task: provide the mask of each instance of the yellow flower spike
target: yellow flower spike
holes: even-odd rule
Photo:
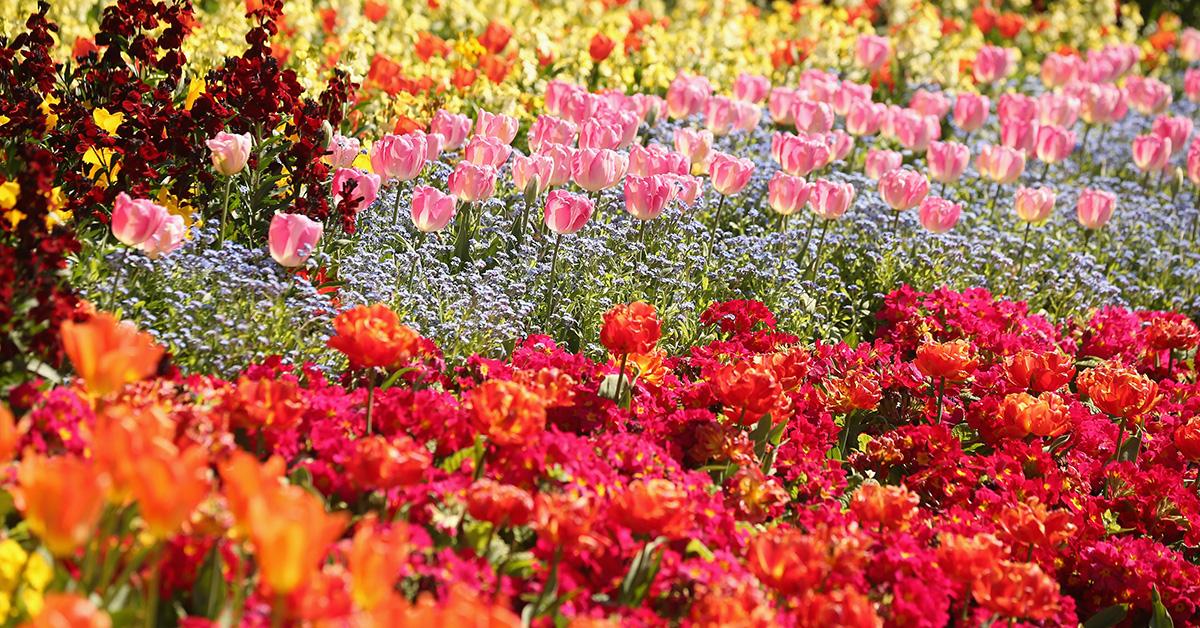
[[[14,181],[8,181],[0,185],[0,209],[5,210],[9,210],[15,207],[16,203],[19,198],[20,192],[20,187],[18,183]]]
[[[122,112],[112,113],[103,108],[99,108],[93,111],[93,119],[97,126],[111,135],[115,135],[118,128],[124,121],[124,115]]]

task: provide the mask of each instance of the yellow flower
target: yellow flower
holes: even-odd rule
[[[59,117],[53,111],[53,107],[60,102],[53,94],[44,95],[42,103],[38,106],[40,110],[46,118],[46,129],[54,127],[57,123]]]
[[[3,214],[5,221],[9,222],[11,228],[15,229],[26,215],[18,210],[13,209],[8,211]]]
[[[92,148],[85,153],[82,159],[84,163],[92,166],[87,175],[101,187],[105,187],[118,175],[120,168],[116,154],[112,149],[104,148]]]
[[[14,181],[8,181],[0,185],[0,209],[7,210],[11,209],[15,206],[20,194],[20,187],[18,183]]]
[[[159,191],[156,198],[157,203],[167,209],[170,214],[181,216],[186,224],[191,227],[199,221],[196,215],[196,207],[182,202],[176,196],[171,193],[167,187],[163,187]],[[189,238],[191,234],[190,229],[187,233]]]
[[[10,118],[6,116],[0,115],[0,126],[2,126],[6,124],[10,121]]]
[[[184,109],[190,111],[196,100],[205,92],[206,86],[206,81],[202,78],[196,78],[189,82],[187,93],[184,104]]]
[[[118,127],[124,122],[124,114],[120,112],[114,114],[103,108],[100,108],[93,111],[93,119],[97,126],[111,135],[115,135]]]

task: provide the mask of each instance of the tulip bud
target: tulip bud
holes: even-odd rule
[[[303,265],[314,249],[323,232],[323,225],[302,215],[280,213],[273,216],[268,235],[269,252],[275,261],[284,267],[295,267]]]

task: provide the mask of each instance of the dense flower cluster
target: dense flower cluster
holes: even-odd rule
[[[353,309],[338,319],[332,345],[350,354],[352,364],[388,375],[386,384],[350,377],[337,384],[310,368],[269,359],[232,379],[154,375],[158,351],[146,335],[101,314],[63,330],[67,351],[80,376],[74,386],[13,391],[17,417],[0,416],[0,453],[24,452],[8,486],[28,527],[55,557],[53,569],[97,594],[101,613],[117,611],[113,590],[132,585],[147,596],[136,612],[194,622],[226,612],[250,622],[380,621],[392,613],[487,613],[502,624],[553,617],[610,624],[680,621],[688,625],[939,625],[1011,620],[1024,625],[1074,625],[1099,613],[1118,613],[1136,624],[1163,612],[1184,626],[1200,620],[1200,571],[1189,554],[1200,540],[1200,414],[1194,359],[1200,336],[1194,324],[1169,314],[1111,308],[1064,328],[983,290],[919,292],[904,288],[887,296],[876,338],[857,344],[804,341],[775,329],[773,314],[754,301],[715,303],[701,317],[717,338],[682,355],[655,354],[658,322],[645,304],[620,305],[606,316],[601,336],[612,358],[598,363],[538,335],[523,340],[505,361],[477,357],[446,371],[436,348],[412,335],[382,306]],[[114,580],[94,567],[145,550],[145,562]],[[644,354],[630,369],[627,394],[611,387],[630,351]]]

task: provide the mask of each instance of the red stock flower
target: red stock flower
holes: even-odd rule
[[[1052,392],[1045,392],[1035,397],[1024,392],[1007,395],[1002,401],[998,410],[1003,434],[1020,438],[1029,435],[1054,438],[1064,433],[1070,428],[1069,408],[1062,397]]]
[[[644,479],[635,480],[614,496],[612,505],[616,521],[630,529],[633,533],[650,536],[662,535],[674,537],[682,533],[688,522],[686,508],[688,496],[680,486],[669,480],[660,478]]]
[[[978,360],[974,353],[974,349],[970,342],[962,339],[943,343],[933,342],[927,342],[917,347],[915,365],[920,372],[927,377],[955,382],[967,379],[978,364]]]
[[[482,478],[473,483],[467,490],[467,509],[469,514],[476,519],[488,522],[496,526],[523,526],[531,521],[534,510],[534,501],[528,492],[516,486],[500,483],[487,478]]]
[[[661,337],[661,328],[654,306],[638,301],[633,303],[616,305],[605,314],[599,340],[613,355],[648,354],[652,352]]]
[[[488,437],[492,442],[502,445],[522,445],[528,443],[545,430],[546,414],[542,398],[520,383],[503,380],[489,380],[471,390],[467,397],[477,429]]]
[[[1106,361],[1095,367],[1082,372],[1079,376],[1077,382],[1080,391],[1084,393],[1098,409],[1111,416],[1129,420],[1139,425],[1146,413],[1153,409],[1159,400],[1158,385],[1129,366],[1113,361]]]
[[[1048,391],[1057,391],[1069,382],[1075,373],[1074,365],[1071,357],[1064,353],[1056,351],[1050,352],[1039,352],[1028,349],[1022,349],[1008,358],[1004,365],[1004,374],[1007,381],[1017,387],[1037,393]]]
[[[782,390],[771,369],[763,365],[744,360],[722,367],[713,377],[714,395],[726,408],[725,414],[729,419],[745,425],[754,425],[775,406],[781,394]]]

